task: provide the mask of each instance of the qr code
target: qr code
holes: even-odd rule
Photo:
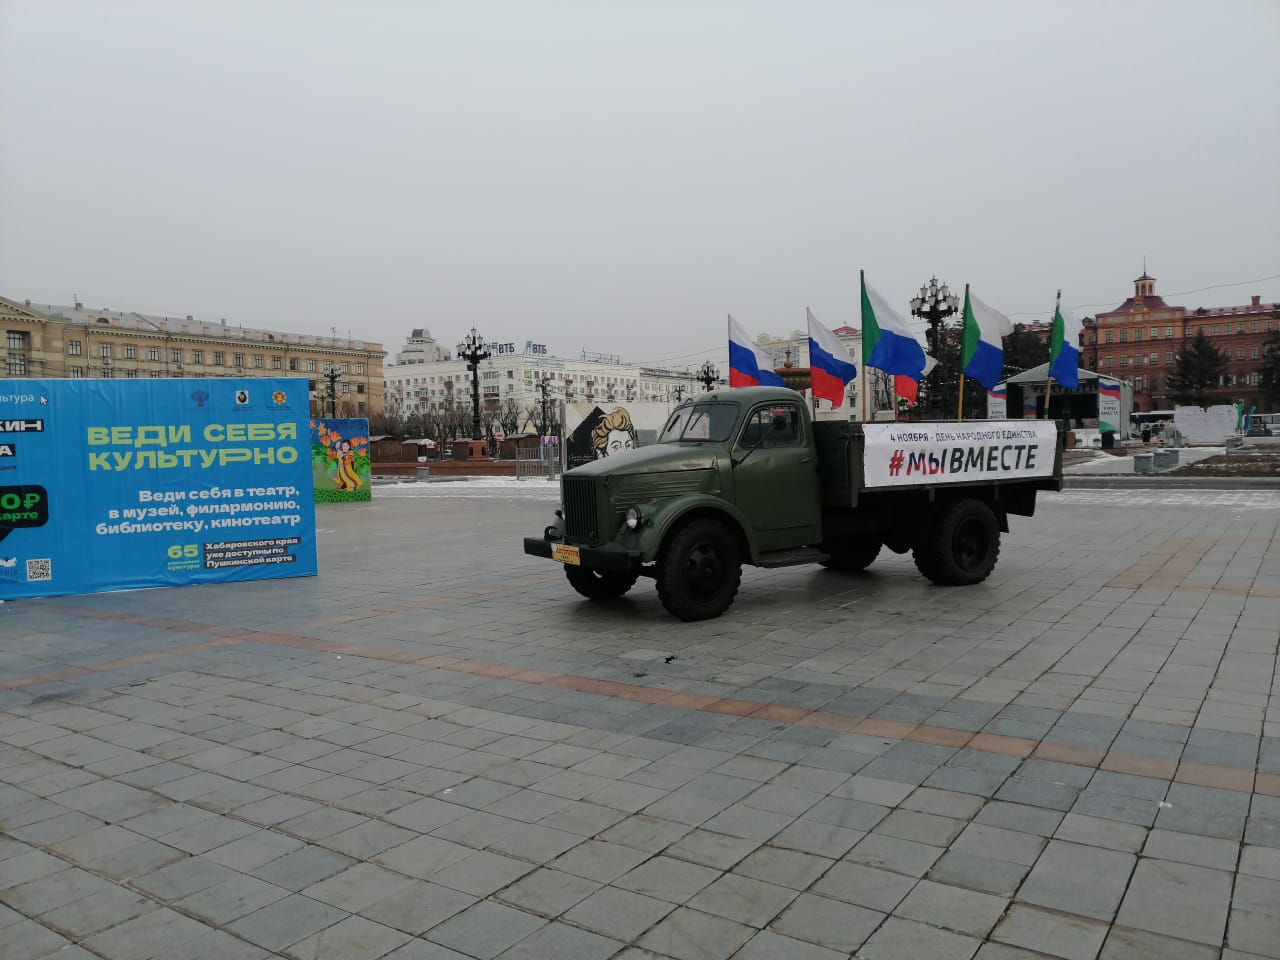
[[[51,559],[46,558],[44,559],[34,559],[26,561],[27,582],[38,581],[46,581],[51,580]]]

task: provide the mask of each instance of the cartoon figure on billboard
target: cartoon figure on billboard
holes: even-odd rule
[[[592,445],[597,459],[609,456],[635,448],[638,444],[637,434],[628,411],[624,408],[616,408],[613,412],[603,416],[592,430]]]
[[[639,446],[637,432],[630,414],[625,408],[619,407],[607,414],[596,406],[567,437],[569,463],[571,467],[633,449]]]
[[[316,502],[371,501],[370,483],[370,464],[367,419],[312,419],[312,458],[314,494]]]

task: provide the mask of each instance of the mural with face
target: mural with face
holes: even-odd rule
[[[625,408],[615,408],[612,412],[603,416],[592,430],[592,445],[597,459],[618,454],[626,450],[634,449],[638,444],[637,434],[629,413]]]

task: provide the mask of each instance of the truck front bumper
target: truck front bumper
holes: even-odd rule
[[[629,571],[639,559],[639,554],[633,554],[623,551],[600,548],[580,547],[578,551],[582,567],[603,571],[624,572]],[[523,541],[525,554],[551,559],[553,546],[556,542],[543,539],[526,537]]]

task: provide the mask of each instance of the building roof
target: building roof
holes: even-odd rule
[[[71,305],[42,304],[26,302],[26,308],[68,322],[93,326],[195,336],[221,337],[340,349],[381,351],[381,344],[354,339],[299,334],[278,330],[268,330],[229,324],[224,317],[217,321],[199,320],[188,314],[185,318],[144,314],[137,312],[85,307],[82,303]]]
[[[1259,303],[1232,307],[1210,308],[1199,307],[1192,310],[1188,308],[1187,317],[1222,316],[1244,316],[1269,313],[1280,309],[1280,303]]]
[[[1137,303],[1141,302],[1143,306],[1143,311],[1177,309],[1172,305],[1167,304],[1162,297],[1153,294],[1145,297],[1129,297],[1118,307],[1110,311],[1102,311],[1105,315],[1137,312],[1136,307]]]

